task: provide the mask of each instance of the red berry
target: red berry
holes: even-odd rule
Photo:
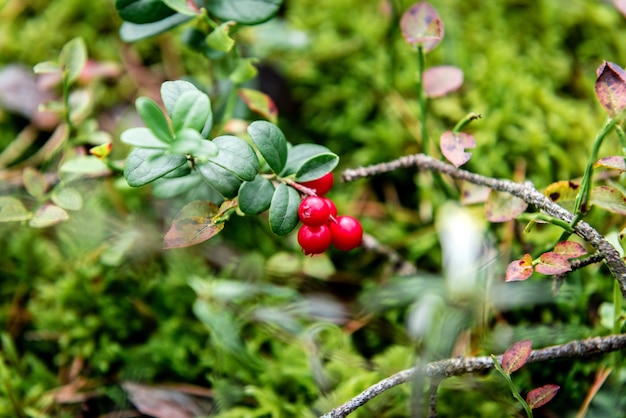
[[[298,242],[306,255],[318,254],[322,253],[328,249],[331,243],[331,233],[329,227],[326,225],[322,225],[317,227],[313,227],[305,225],[302,225],[298,232],[298,237],[297,235]]]
[[[322,197],[328,206],[330,210],[330,216],[335,217],[337,216],[337,209],[333,201],[325,197]]]
[[[344,251],[348,251],[353,249],[360,245],[362,240],[363,232],[362,226],[358,220],[350,216],[340,216],[336,218],[336,222],[330,222],[329,225],[332,238],[332,243],[336,248]]]
[[[324,199],[325,198],[314,196],[309,196],[304,199],[301,202],[298,209],[298,216],[302,223],[308,226],[317,227],[326,224],[329,219],[331,209]]]
[[[331,171],[325,175],[318,179],[300,183],[302,185],[311,189],[315,190],[317,195],[320,196],[326,194],[332,187],[334,182],[334,178]]]

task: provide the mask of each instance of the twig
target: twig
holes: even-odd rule
[[[400,168],[416,167],[420,170],[431,170],[449,175],[453,178],[488,187],[498,191],[505,192],[519,198],[552,216],[571,224],[574,219],[574,215],[548,199],[529,182],[522,184],[511,181],[487,177],[457,168],[451,165],[422,154],[412,154],[389,162],[343,171],[343,181],[353,181],[357,179],[376,175],[396,170]],[[621,292],[626,298],[626,265],[615,248],[597,231],[587,223],[579,220],[574,227],[574,232],[595,248],[605,261],[613,276],[618,280]]]
[[[604,259],[601,253],[595,253],[587,257],[570,261],[570,265],[571,271],[553,276],[552,286],[552,290],[554,297],[558,296],[560,289],[563,284],[565,279],[568,274],[574,271],[592,264],[600,262]]]
[[[550,360],[572,358],[586,358],[608,353],[626,348],[626,334],[597,337],[582,340],[577,340],[561,345],[552,346],[532,351],[527,363],[541,362]],[[373,398],[391,388],[400,384],[412,381],[418,372],[418,368],[411,368],[399,372],[378,382],[355,397],[324,415],[320,418],[343,418]],[[436,381],[447,377],[488,370],[493,367],[492,357],[487,356],[468,358],[454,358],[428,363],[422,372],[428,377]],[[495,357],[501,363],[502,355]]]

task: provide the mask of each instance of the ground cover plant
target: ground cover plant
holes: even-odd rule
[[[244,417],[319,416],[623,416],[622,361],[626,266],[623,259],[624,171],[626,87],[623,2],[574,1],[474,1],[402,2],[239,0],[208,2],[117,0],[87,8],[79,1],[0,1],[0,125],[0,255],[1,298],[0,415],[27,417],[66,416]]]

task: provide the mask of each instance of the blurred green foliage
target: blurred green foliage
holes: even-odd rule
[[[317,416],[340,404],[377,381],[414,364],[416,352],[430,360],[449,357],[454,347],[469,355],[500,353],[513,341],[531,338],[537,348],[612,331],[601,323],[600,306],[613,300],[613,280],[603,266],[592,266],[569,275],[558,297],[551,297],[549,280],[542,276],[501,286],[504,265],[524,251],[538,251],[558,238],[561,230],[543,225],[525,235],[522,226],[485,225],[481,209],[469,208],[495,249],[479,269],[475,295],[456,298],[445,285],[439,237],[440,207],[447,197],[423,175],[407,170],[352,184],[337,184],[331,194],[340,212],[360,217],[366,231],[418,267],[419,275],[400,278],[387,258],[366,250],[308,258],[299,252],[294,236],[278,237],[269,232],[266,219],[236,217],[220,235],[199,247],[162,251],[162,237],[183,202],[154,199],[147,188],[130,190],[119,177],[72,181],[83,197],[84,207],[67,221],[49,229],[33,229],[17,223],[0,223],[0,323],[3,332],[0,356],[0,416],[43,417],[95,416],[133,408],[121,382],[192,384],[211,389],[209,414],[224,417]],[[433,142],[470,111],[484,116],[467,128],[478,140],[467,169],[489,176],[532,180],[539,189],[557,180],[581,177],[591,144],[605,117],[594,96],[595,69],[605,60],[626,64],[626,20],[610,3],[581,0],[434,0],[446,29],[443,43],[427,57],[427,65],[456,65],[465,71],[465,84],[459,92],[429,102],[428,131]],[[262,70],[256,85],[273,95],[279,107],[280,126],[292,142],[320,142],[341,156],[340,169],[382,162],[420,150],[415,55],[401,37],[396,21],[411,1],[288,0],[277,19],[237,34],[246,52],[261,59]],[[56,57],[63,44],[77,35],[84,38],[91,59],[116,62],[125,70],[114,80],[94,80],[89,86],[95,94],[93,116],[114,138],[114,157],[123,159],[129,149],[119,142],[119,132],[137,123],[131,104],[137,95],[153,93],[162,80],[185,77],[201,82],[218,97],[221,87],[206,58],[180,43],[186,27],[129,46],[118,38],[119,21],[112,1],[89,4],[75,0],[0,0],[0,67],[14,62],[29,66]],[[564,417],[576,416],[600,366],[613,367],[611,375],[594,400],[588,417],[622,416],[625,374],[620,353],[600,359],[528,365],[513,376],[522,392],[549,382],[562,386],[560,393],[545,409]],[[438,405],[440,416],[507,417],[521,413],[502,381],[493,373],[450,378],[442,383]],[[354,413],[354,417],[407,417],[411,388],[406,385],[388,391]],[[426,338],[412,337],[411,314],[428,295],[437,316]],[[0,110],[0,150],[7,148],[30,122],[8,110]],[[36,202],[10,180],[24,159],[2,169],[2,193],[21,198],[31,208]],[[604,234],[621,230],[622,218],[593,210],[588,221]],[[23,158],[34,153],[50,135],[42,130]],[[615,141],[606,141],[603,156],[620,152]],[[38,165],[42,172],[55,172],[57,159]]]

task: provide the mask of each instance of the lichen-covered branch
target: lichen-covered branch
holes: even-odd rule
[[[577,340],[564,344],[533,350],[527,362],[528,363],[570,358],[585,358],[617,351],[626,348],[626,334],[597,337],[582,340]],[[387,378],[380,381],[342,405],[325,414],[321,418],[343,418],[378,395],[393,387],[403,383],[410,382],[419,372],[417,368],[411,368],[399,372]],[[428,363],[423,371],[426,376],[437,382],[447,377],[491,369],[493,365],[492,357],[487,356],[468,358],[454,358]],[[501,356],[497,356],[497,360],[501,362]]]
[[[455,179],[466,181],[491,188],[495,190],[508,193],[521,199],[533,206],[544,211],[549,215],[569,223],[574,220],[574,215],[553,202],[536,189],[530,182],[520,184],[512,181],[487,177],[457,168],[453,166],[423,154],[412,154],[392,161],[370,166],[347,170],[343,172],[343,181],[353,181],[360,178],[368,177],[392,171],[402,168],[414,167],[422,171],[430,170],[446,174]],[[619,283],[622,294],[626,297],[626,265],[615,248],[597,231],[587,223],[579,220],[574,227],[574,232],[595,248],[605,261],[609,269]]]

